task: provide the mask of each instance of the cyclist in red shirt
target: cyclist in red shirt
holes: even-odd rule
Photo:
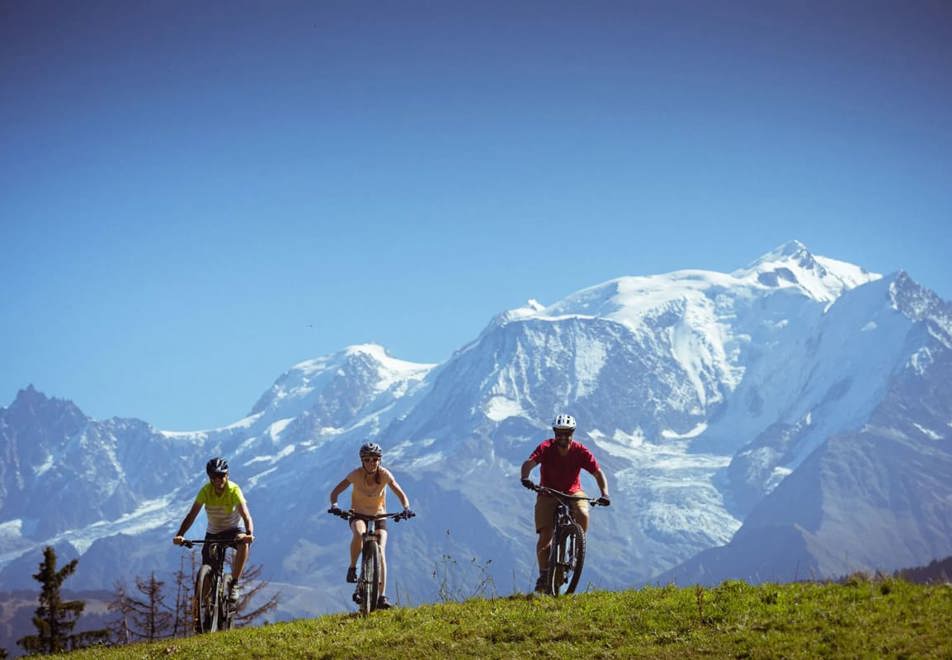
[[[554,438],[541,442],[521,467],[521,482],[527,488],[536,489],[529,476],[536,464],[541,466],[540,485],[571,494],[581,498],[587,497],[582,489],[580,481],[580,470],[584,469],[593,475],[601,492],[599,503],[606,506],[610,503],[607,481],[594,456],[583,444],[572,440],[577,423],[572,415],[560,414],[555,417],[553,424]],[[535,522],[538,538],[536,550],[540,573],[536,586],[536,591],[545,589],[549,549],[553,536],[552,521],[556,504],[555,498],[540,492],[535,503]],[[583,532],[587,532],[589,517],[589,504],[586,498],[571,502],[571,515],[581,527]]]

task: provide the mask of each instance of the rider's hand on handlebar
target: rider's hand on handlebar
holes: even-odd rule
[[[604,496],[599,497],[597,501],[598,504],[604,506],[609,506],[610,504],[610,498],[607,496],[602,495]]]
[[[526,488],[532,490],[536,490],[536,486],[535,485],[530,479],[526,478],[522,479],[521,480],[521,484]]]
[[[415,512],[408,508],[405,508],[403,512],[402,513],[402,518],[404,519],[408,519],[416,516]]]
[[[332,504],[328,510],[328,513],[335,515],[340,515],[341,511],[341,510],[337,505],[335,502],[334,504]]]
[[[178,535],[174,537],[172,541],[174,545],[184,545],[184,541],[185,541],[184,537],[180,535]]]
[[[235,536],[235,540],[240,543],[244,543],[249,544],[253,543],[255,538],[253,534],[242,534],[240,533]]]

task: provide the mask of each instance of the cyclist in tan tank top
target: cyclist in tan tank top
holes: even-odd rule
[[[337,508],[337,499],[348,487],[352,486],[350,510],[365,515],[374,515],[386,512],[386,487],[390,488],[398,498],[405,511],[409,511],[410,501],[389,470],[381,466],[382,450],[377,443],[366,443],[360,447],[361,466],[349,473],[330,493],[331,508]],[[351,520],[350,525],[353,534],[350,547],[350,562],[346,578],[347,582],[357,583],[356,563],[361,551],[362,535],[366,529],[366,523],[361,520]],[[381,571],[382,577],[377,609],[388,609],[391,605],[385,595],[386,581],[386,556],[385,552],[387,536],[386,520],[380,520],[375,524],[379,534],[379,545],[383,561]]]

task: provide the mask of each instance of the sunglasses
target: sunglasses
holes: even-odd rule
[[[361,459],[363,463],[379,462],[381,460],[380,457],[366,457]]]
[[[212,480],[213,479],[220,479],[228,477],[228,473],[216,473],[211,475]]]
[[[573,432],[560,431],[556,431],[554,435],[555,435],[556,438],[570,438],[573,436]]]

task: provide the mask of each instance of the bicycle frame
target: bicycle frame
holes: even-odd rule
[[[592,506],[599,506],[599,498],[580,497],[544,486],[536,486],[536,492],[551,496],[556,499],[556,508],[553,517],[553,528],[556,529],[560,526],[564,526],[576,522],[571,516],[570,509],[568,502],[573,501],[586,501]]]

